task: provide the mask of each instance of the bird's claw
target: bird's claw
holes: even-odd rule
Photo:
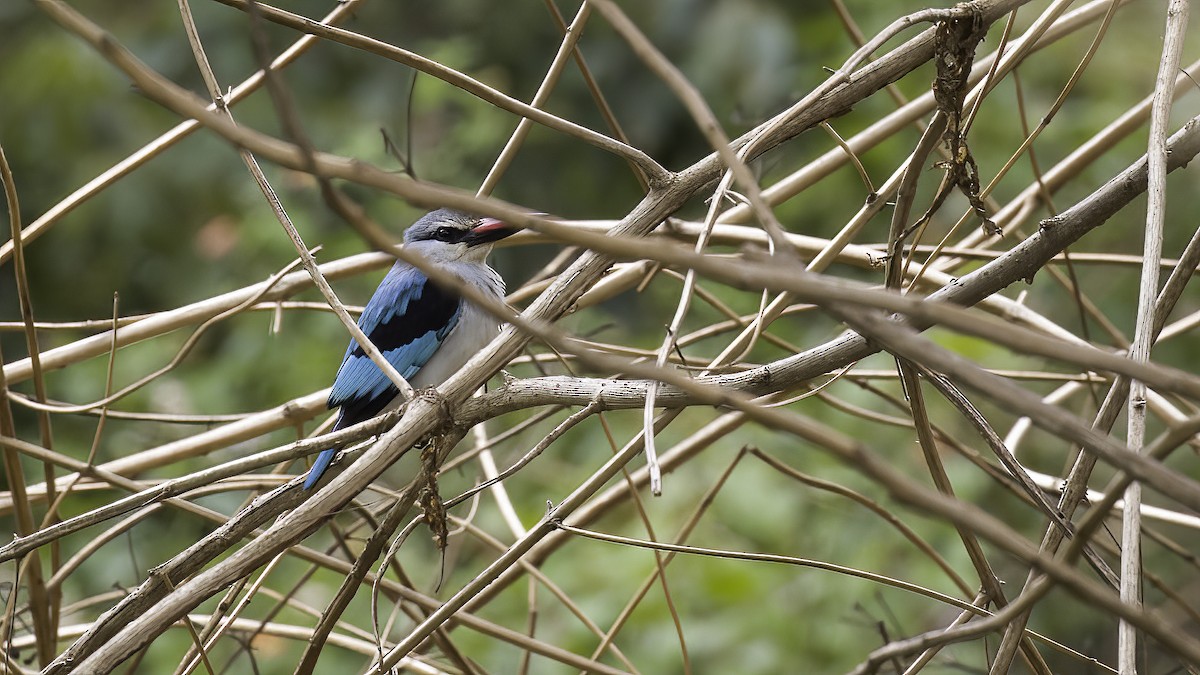
[[[435,405],[439,413],[442,427],[449,427],[453,421],[453,416],[449,400],[434,386],[430,386],[417,391],[415,397],[429,402]]]

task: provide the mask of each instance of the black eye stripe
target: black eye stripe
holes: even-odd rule
[[[451,243],[460,241],[466,232],[456,228],[445,226],[437,228],[434,232],[432,238],[439,241]]]

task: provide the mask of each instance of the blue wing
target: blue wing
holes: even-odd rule
[[[411,379],[428,361],[457,324],[461,315],[461,303],[458,297],[433,285],[419,270],[401,262],[396,264],[380,284],[359,318],[358,325],[393,367],[406,379]],[[351,340],[334,382],[327,404],[328,408],[341,407],[334,430],[342,429],[375,416],[399,394],[398,390],[355,341]],[[314,486],[336,452],[331,449],[320,453],[305,482],[305,489]]]

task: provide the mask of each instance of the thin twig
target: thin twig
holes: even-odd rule
[[[1148,362],[1153,343],[1155,311],[1166,207],[1167,141],[1170,111],[1188,18],[1190,3],[1186,0],[1172,0],[1168,3],[1164,43],[1154,92],[1147,155],[1149,160],[1146,223],[1142,255],[1145,261],[1142,269],[1134,337],[1129,356],[1134,362]],[[1133,482],[1125,489],[1121,552],[1121,600],[1133,606],[1141,606],[1142,569],[1140,508],[1142,497],[1140,482]],[[1143,452],[1146,420],[1146,382],[1133,377],[1129,390],[1127,444],[1132,452]],[[1135,675],[1137,671],[1137,628],[1121,620],[1118,632],[1118,664],[1122,675]]]

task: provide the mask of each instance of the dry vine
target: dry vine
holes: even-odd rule
[[[204,99],[149,66],[97,18],[59,0],[36,0],[42,21],[51,22],[184,122],[23,225],[18,197],[22,179],[0,158],[12,235],[0,255],[21,313],[5,318],[0,437],[8,489],[0,499],[16,537],[0,549],[9,580],[0,627],[1,672],[100,673],[173,664],[177,672],[322,672],[336,662],[366,672],[511,672],[499,643],[520,650],[520,668],[611,673],[695,670],[718,649],[736,664],[739,646],[696,636],[706,603],[672,564],[735,565],[746,575],[818,574],[863,580],[856,592],[904,591],[900,620],[858,632],[833,661],[861,673],[957,667],[1035,673],[1200,670],[1199,613],[1195,548],[1182,543],[1200,527],[1200,484],[1191,472],[1200,425],[1200,377],[1150,351],[1165,340],[1187,340],[1198,314],[1170,321],[1200,260],[1200,230],[1179,252],[1160,248],[1169,179],[1200,153],[1200,116],[1169,129],[1170,104],[1192,86],[1193,65],[1178,70],[1187,3],[1171,2],[1157,83],[1103,127],[1043,169],[1036,151],[1063,126],[1057,116],[1101,47],[1123,40],[1118,17],[1136,2],[983,0],[907,14],[867,38],[842,0],[830,2],[847,33],[837,70],[776,114],[733,139],[698,88],[613,0],[584,0],[569,21],[548,1],[548,20],[562,38],[531,103],[427,56],[340,25],[369,1],[345,0],[320,21],[251,0],[218,0],[243,13],[261,70],[232,89],[215,76],[188,0],[179,0],[182,52],[194,58],[208,93]],[[499,306],[465,287],[457,289],[510,326],[435,394],[416,393],[399,412],[321,436],[326,390],[232,414],[192,416],[204,429],[106,462],[95,460],[110,417],[157,429],[181,421],[160,410],[125,410],[123,400],[187,362],[208,331],[255,312],[333,311],[354,331],[349,312],[328,283],[372,273],[405,253],[343,190],[349,183],[387,193],[418,207],[454,206],[527,227],[512,245],[559,244],[564,250]],[[267,281],[148,314],[93,321],[41,322],[25,254],[85,204],[191,133],[221,139],[236,149],[300,260],[278,262]],[[516,128],[477,192],[417,179],[323,149],[309,137],[282,72],[324,41],[411,68],[503,110]],[[490,196],[537,127],[622,160],[645,193],[621,220],[560,220]],[[724,547],[713,503],[765,499],[773,489],[851,506],[824,515],[895,541],[925,566],[882,570],[873,556],[821,559],[763,517],[783,551],[750,550],[755,536],[730,536]],[[588,69],[585,28],[600,22],[679,103],[707,146],[700,161],[674,169],[635,145],[608,101],[626,93]],[[312,175],[324,204],[376,251],[318,264],[258,162]],[[205,525],[203,538],[168,553],[132,587],[100,592],[87,584],[116,538],[153,536],[152,524],[176,512]],[[595,311],[620,294],[652,286],[671,301],[667,331],[643,346],[576,334],[562,318]],[[780,207],[825,186],[848,163],[865,182],[858,194],[825,194],[851,215],[831,238],[798,233]],[[539,488],[547,509],[534,519],[511,497],[537,464],[586,432],[587,464],[558,484]],[[1080,239],[1129,211],[1152,184],[1146,250],[1076,250]],[[1057,102],[1044,114],[1023,102],[1022,69],[1058,69],[1044,53],[1073,38],[1089,44],[1063,74]],[[1075,269],[1142,265],[1137,309],[1119,317]],[[1063,601],[1109,619],[1103,642],[1082,644],[1028,626]],[[600,131],[543,109],[571,67],[581,75],[607,129]],[[602,590],[545,569],[563,560],[581,580],[606,575],[590,558],[601,544],[641,558],[646,574]],[[109,362],[103,397],[83,404],[57,402],[48,374],[81,372],[97,356]],[[142,377],[118,386],[112,373],[125,347],[161,343],[181,328],[191,332],[165,365],[138,364]],[[986,156],[972,133],[981,115],[1008,116],[1018,139],[1000,156]],[[99,419],[91,452],[55,443],[53,430],[67,414]],[[300,489],[304,458],[332,445],[347,448],[322,488]],[[235,103],[265,87],[280,134],[241,122]],[[819,316],[839,330],[806,344],[796,338],[796,318]],[[787,643],[773,643],[774,672],[814,659]],[[1149,123],[1148,157],[1124,157],[1119,144]],[[1121,168],[1102,186],[1087,178],[1100,158],[1120,158]],[[1039,295],[1070,295],[1079,315],[1054,316]],[[271,638],[288,643],[268,666],[252,651]],[[284,28],[295,37],[289,49],[272,55],[266,36]],[[767,486],[748,496],[730,485],[749,470]],[[483,477],[457,496],[446,493],[464,468]],[[397,488],[381,476],[396,462],[414,472]],[[825,154],[798,162],[793,146],[824,142]],[[1110,432],[1126,404],[1132,424],[1129,439]],[[878,440],[871,429],[919,446],[912,454]],[[418,540],[426,529],[450,549],[430,554]],[[654,628],[657,644],[630,637],[636,622]],[[786,175],[761,180],[766,161],[782,162]],[[891,113],[856,116],[891,96]],[[909,100],[898,85],[919,81],[925,92]],[[8,338],[18,336],[27,356],[13,358]],[[883,164],[891,177],[872,182],[869,167]],[[1019,186],[1014,166],[1027,164],[1032,179]],[[812,450],[835,461],[810,469]],[[570,628],[539,624],[547,611]],[[322,302],[295,299],[316,286]],[[798,627],[816,617],[795,607]],[[1016,106],[997,93],[1014,85]]]

